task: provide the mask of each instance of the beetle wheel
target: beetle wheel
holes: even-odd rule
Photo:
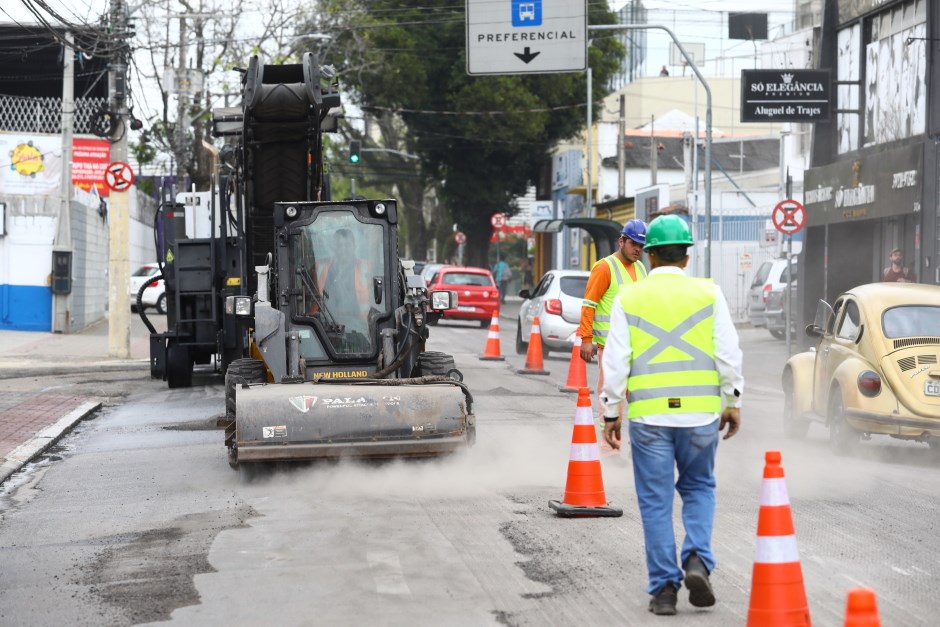
[[[783,379],[784,397],[783,422],[784,434],[787,438],[794,439],[805,439],[810,425],[809,421],[796,415],[794,396],[795,393],[791,375],[788,373]]]
[[[857,445],[859,441],[859,433],[846,422],[843,402],[840,391],[836,390],[830,401],[828,415],[830,448],[836,455],[844,455],[850,453]]]

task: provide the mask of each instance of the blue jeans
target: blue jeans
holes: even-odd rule
[[[649,578],[647,592],[654,596],[669,582],[678,590],[684,575],[676,561],[676,540],[673,525],[673,508],[674,490],[678,491],[682,500],[682,517],[686,535],[682,546],[680,564],[684,564],[692,552],[696,553],[710,573],[716,564],[711,548],[711,538],[715,507],[715,491],[714,464],[719,432],[717,418],[713,423],[698,427],[664,427],[629,422],[629,428],[636,492],[643,525],[648,573]]]

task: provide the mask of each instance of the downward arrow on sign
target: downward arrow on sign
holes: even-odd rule
[[[539,52],[531,53],[529,47],[525,47],[523,53],[514,53],[514,55],[527,64],[535,58],[541,53]]]

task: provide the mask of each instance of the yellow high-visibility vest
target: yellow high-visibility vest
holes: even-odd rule
[[[610,327],[610,315],[614,301],[623,286],[632,284],[647,276],[645,267],[639,260],[633,264],[637,277],[635,281],[627,271],[625,266],[614,253],[594,263],[592,268],[601,263],[607,263],[610,269],[611,282],[608,288],[601,298],[599,303],[589,303],[585,301],[581,303],[588,306],[596,305],[592,331],[594,343],[604,347]]]
[[[715,360],[715,349],[713,332],[716,294],[712,280],[698,279],[675,274],[655,274],[647,280],[625,287],[618,296],[629,326],[632,356],[628,387],[629,419],[657,414],[721,412],[720,382]]]

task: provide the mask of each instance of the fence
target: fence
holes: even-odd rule
[[[10,96],[0,96],[0,131],[56,134],[62,131],[62,99],[53,97],[33,98]],[[77,98],[75,102],[73,132],[77,134],[94,134],[95,122],[99,112],[106,106],[107,100],[103,98]]]

